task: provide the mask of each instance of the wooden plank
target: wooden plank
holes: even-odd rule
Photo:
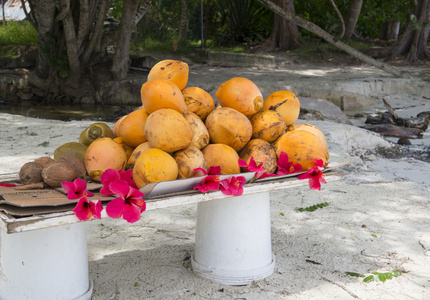
[[[19,218],[10,217],[0,212],[0,221],[4,230],[8,233],[16,233],[46,228],[71,224],[80,222],[71,210],[67,212],[55,213]],[[146,210],[149,211],[157,209],[167,208],[182,205],[192,204],[226,198],[233,196],[227,196],[218,191],[205,193],[201,193],[197,191],[189,191],[191,192],[169,195],[163,195],[152,197],[146,199]],[[279,190],[295,188],[304,186],[308,186],[308,180],[299,180],[295,178],[282,179],[259,182],[248,184],[244,187],[243,195],[250,195],[258,193],[275,191]],[[325,178],[327,182],[336,181],[342,179],[342,174],[336,171],[327,173]],[[106,210],[102,210],[102,219],[107,217]]]

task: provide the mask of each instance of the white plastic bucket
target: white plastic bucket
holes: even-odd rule
[[[92,283],[89,279],[86,231],[84,223],[76,223],[71,225],[66,225],[13,234],[8,234],[2,229],[0,233],[0,299],[6,300],[27,299],[35,300],[40,299],[73,299],[86,300],[91,298],[92,292]]]
[[[244,285],[256,280],[261,280],[274,273],[275,259],[271,249],[270,197],[268,192],[256,194],[227,198],[199,203],[197,210],[197,217],[195,250],[191,260],[193,269],[196,274],[213,281],[229,285]]]

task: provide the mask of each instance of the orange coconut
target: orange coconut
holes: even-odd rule
[[[137,159],[133,168],[133,179],[139,189],[149,183],[156,182],[164,181],[168,181],[177,179],[178,173],[178,166],[174,158],[169,154],[161,150],[156,148],[152,148],[143,152]]]
[[[262,139],[270,143],[274,141],[281,135],[286,131],[286,125],[279,114],[275,111],[269,110],[261,111],[257,113],[250,117],[250,121],[252,125],[252,132],[253,130],[252,138],[257,139]]]
[[[194,171],[195,169],[200,168],[206,171],[208,170],[207,164],[203,154],[201,150],[197,147],[193,145],[189,145],[187,148],[178,151],[173,154],[173,156],[178,165],[179,172],[178,173],[178,179],[188,178],[193,177],[202,176],[205,174],[200,171]]]
[[[233,148],[225,144],[210,144],[203,148],[202,151],[208,167],[213,166],[221,166],[221,174],[235,174],[240,173],[240,168],[238,164],[239,155]]]
[[[141,108],[134,111],[130,113],[123,119],[119,125],[118,132],[118,136],[121,137],[124,142],[131,147],[135,148],[142,143],[147,141],[145,133],[145,127],[146,121],[148,117],[148,114],[145,109]]]
[[[222,143],[231,146],[235,151],[240,151],[252,137],[252,126],[250,121],[245,115],[234,109],[227,107],[222,107],[211,112],[206,119],[205,124],[209,133],[211,143]]]
[[[239,154],[239,157],[244,160],[249,164],[252,156],[257,164],[257,166],[264,162],[262,167],[269,173],[274,173],[277,168],[277,156],[275,151],[271,144],[264,140],[260,139],[251,139],[247,144],[242,150]],[[241,169],[242,173],[247,171],[247,167],[242,167]]]
[[[187,107],[180,89],[172,82],[168,80],[164,79],[158,79],[154,80],[148,81],[142,85],[141,90],[141,95],[142,107],[150,114],[159,109],[166,108],[173,109],[181,113],[187,111]]]
[[[175,60],[163,60],[154,65],[151,69],[148,75],[148,81],[152,80],[161,79],[165,79],[170,81],[176,85],[180,90],[184,89],[188,81],[189,73],[189,68],[187,63],[181,61]]]
[[[100,138],[96,140],[89,145],[85,154],[85,158],[84,162],[86,170],[92,180],[96,181],[100,181],[100,177],[106,169],[112,169],[117,170],[125,168],[127,161],[127,156],[122,146],[117,143],[113,139],[105,137],[106,138]]]
[[[298,118],[300,111],[300,102],[293,92],[289,91],[276,91],[268,96],[265,100],[263,104],[262,110],[273,110],[277,112],[281,115],[282,120],[285,122],[286,126],[290,126],[291,124],[295,123]]]
[[[122,116],[120,119],[118,119],[114,125],[113,130],[113,132],[116,138],[117,137],[119,136],[118,129],[119,131],[119,126],[124,119],[125,119],[127,115]]]
[[[328,163],[329,155],[325,147],[315,135],[309,132],[301,130],[286,131],[274,144],[278,160],[281,152],[285,152],[293,163],[299,163],[304,171],[308,170],[309,167],[314,167],[314,159],[322,159],[325,167]]]
[[[215,108],[215,104],[213,98],[209,93],[202,89],[198,87],[186,87],[182,92],[185,102],[189,111],[194,113],[200,117],[204,121],[209,113]]]
[[[193,136],[192,143],[194,145],[200,149],[204,148],[209,142],[209,134],[207,129],[205,125],[201,119],[195,114],[191,112],[185,112],[183,115],[190,125],[193,132]]]
[[[240,77],[235,77],[223,83],[218,89],[215,94],[215,95],[222,107],[229,107],[234,109],[242,113],[248,117],[252,115],[261,110],[263,103],[263,99],[262,94],[258,87],[250,80],[246,78]]]
[[[150,146],[160,149],[167,152],[174,152],[186,148],[192,141],[194,134],[190,125],[183,115],[173,109],[160,109],[149,115],[146,121],[145,132],[147,138]]]

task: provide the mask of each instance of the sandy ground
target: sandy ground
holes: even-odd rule
[[[306,187],[271,193],[272,250],[277,260],[274,274],[263,280],[244,286],[230,286],[212,282],[198,277],[192,271],[189,258],[193,251],[195,231],[196,204],[142,213],[142,220],[134,224],[128,224],[122,220],[105,219],[88,222],[89,272],[94,284],[93,299],[337,299],[430,299],[430,164],[410,158],[386,159],[377,154],[377,147],[391,148],[392,144],[378,135],[353,126],[332,122],[332,121],[305,121],[317,125],[326,135],[331,156],[330,161],[340,162],[353,160],[354,162],[342,168],[344,175],[343,180],[323,185],[321,192]],[[92,121],[77,121],[67,122],[37,119],[0,113],[0,173],[15,173],[26,162],[43,155],[52,155],[54,149],[66,142],[77,140],[80,132],[89,125]],[[346,275],[345,271],[367,274],[373,271],[388,272],[399,270],[401,275],[385,282],[377,281],[365,283],[359,278]],[[328,201],[330,206],[311,212],[298,212],[293,208],[310,206]]]

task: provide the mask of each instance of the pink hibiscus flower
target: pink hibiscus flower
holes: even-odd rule
[[[324,178],[325,176],[322,171],[324,168],[323,169],[323,164],[324,164],[322,159],[314,159],[315,165],[316,166],[312,168],[308,168],[307,172],[298,176],[298,179],[307,179],[308,177],[309,181],[310,189],[314,189],[321,190],[321,183],[327,183]]]
[[[91,192],[86,190],[86,186],[87,184],[85,180],[78,178],[71,182],[66,181],[62,182],[62,186],[64,190],[67,194],[67,198],[70,199],[78,199],[84,196],[89,197],[94,196]]]
[[[119,196],[119,197],[112,200],[108,203],[106,207],[106,211],[109,216],[113,218],[119,218],[122,216],[124,220],[130,223],[137,222],[140,218],[141,214],[146,208],[146,204],[143,198],[142,198],[145,194],[141,192],[137,189],[130,186],[127,181],[123,180],[117,180],[110,183],[109,187],[110,191]]]
[[[95,218],[100,219],[101,219],[101,212],[103,209],[102,205],[100,200],[94,201],[90,201],[84,196],[82,197],[81,197],[76,206],[72,211],[74,212],[78,219],[82,221],[91,220]]]
[[[239,196],[243,194],[243,186],[246,182],[246,178],[243,176],[233,176],[229,179],[225,179],[220,181],[220,189],[223,194],[228,195]]]
[[[257,166],[255,159],[252,156],[248,165],[245,160],[239,159],[238,163],[240,167],[246,167],[248,172],[256,172],[254,176],[250,181],[251,182],[258,179],[272,176],[276,176],[273,174],[267,173],[267,172],[263,167],[265,163],[267,161],[267,157],[265,161],[265,162],[261,163]]]
[[[287,153],[283,152],[282,151],[277,162],[278,169],[276,174],[279,175],[285,175],[300,172],[302,171],[302,167],[299,163],[295,164],[291,161],[289,161],[289,158]]]
[[[117,171],[113,169],[109,169],[104,171],[100,179],[101,182],[103,186],[99,192],[103,195],[114,195],[115,193],[111,191],[110,186],[111,183],[118,180],[125,180],[128,184],[130,186],[137,189],[137,187],[133,179],[132,178],[132,170],[128,170],[126,171],[122,169],[118,171]]]
[[[198,184],[193,188],[199,190],[204,193],[209,191],[212,190],[218,190],[220,185],[219,175],[220,175],[221,170],[220,166],[210,166],[207,173],[203,168],[198,168],[194,169],[195,172],[200,171],[205,175],[207,175],[203,180],[202,184]]]

